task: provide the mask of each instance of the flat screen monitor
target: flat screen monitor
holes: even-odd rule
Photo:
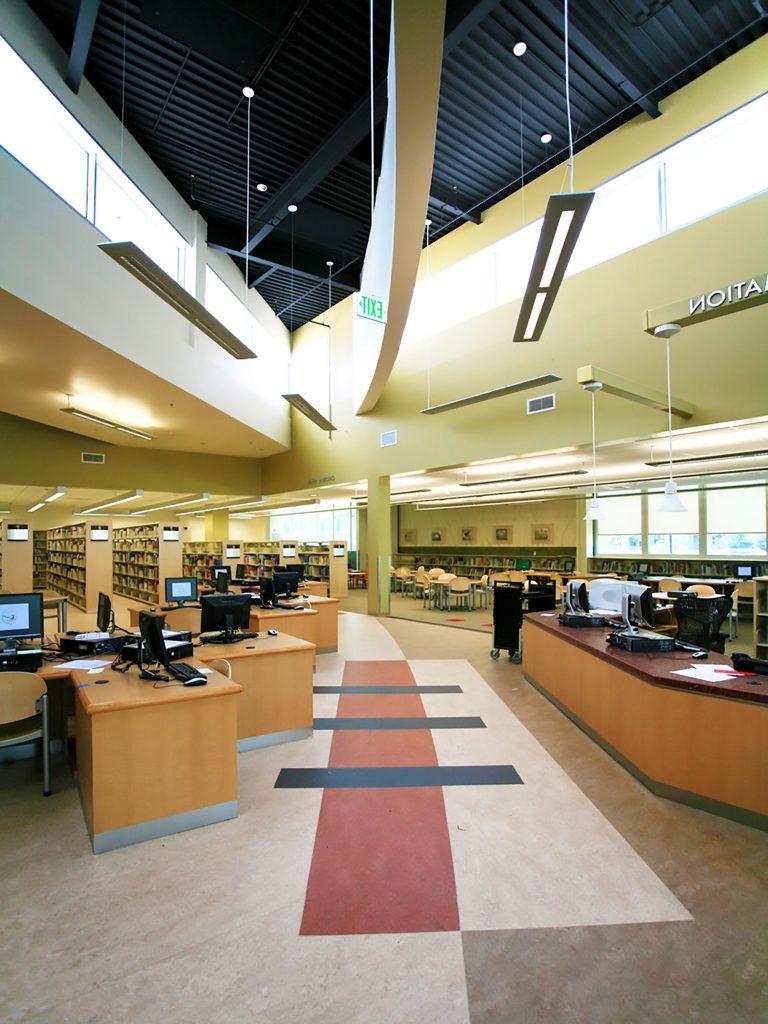
[[[232,594],[203,595],[201,602],[201,633],[218,633],[218,636],[205,638],[205,642],[230,642],[237,639],[237,630],[247,630],[250,622],[251,600],[250,595]]]
[[[272,576],[272,581],[275,594],[279,596],[290,596],[296,594],[298,590],[299,577],[297,573],[291,570],[285,570],[281,571],[275,570]]]
[[[638,568],[638,572],[643,574],[647,574],[649,570],[649,563],[639,563]]]
[[[257,575],[254,566],[250,566],[246,564],[238,564],[236,568],[236,579],[252,579]]]
[[[26,593],[28,594],[0,594],[0,640],[10,640],[26,638],[38,638],[43,636],[43,599],[42,594]]]
[[[186,577],[174,578],[168,577],[165,581],[165,600],[167,604],[175,603],[182,605],[188,601],[196,601],[198,594],[197,580],[196,577]]]
[[[564,562],[564,566],[563,571],[567,573],[573,572],[574,568],[574,560],[570,559],[566,559]]]
[[[103,632],[108,632],[110,628],[112,614],[111,599],[104,593],[99,593],[98,597],[97,618],[97,630]]]
[[[157,662],[165,666],[168,661],[163,633],[164,617],[141,611],[139,615],[139,631],[144,647],[143,661]]]
[[[572,580],[568,582],[566,590],[566,610],[573,614],[586,614],[589,610],[589,603],[587,595],[587,587],[585,582],[580,580]]]
[[[753,573],[752,570],[752,565],[748,566],[737,566],[737,576],[740,578],[751,578]]]
[[[214,580],[216,580],[219,576],[223,575],[227,578],[228,582],[231,582],[231,568],[228,566],[214,566],[212,571]]]
[[[598,578],[591,581],[589,585],[589,605],[591,612],[598,615],[602,613],[613,614],[622,614],[622,597],[623,593],[621,581],[611,578]]]
[[[220,571],[215,571],[214,584],[216,593],[220,594],[224,594],[228,593],[230,580],[231,578],[228,572]]]
[[[622,585],[623,590],[629,597],[629,609],[630,621],[639,626],[654,627],[654,614],[652,594],[652,588],[635,582],[627,582]]]
[[[259,585],[259,598],[261,606],[264,608],[272,607],[275,603],[275,594],[273,584],[271,580],[265,577],[260,580]]]

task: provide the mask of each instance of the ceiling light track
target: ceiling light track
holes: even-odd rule
[[[493,480],[486,480],[467,482],[460,482],[458,486],[465,487],[471,487],[490,486],[495,484],[521,482],[587,475],[588,471],[584,469],[575,470],[552,473],[500,478]]]
[[[114,429],[120,432],[148,441],[155,440],[154,436],[135,428],[126,426],[97,415],[69,406],[59,409],[62,412],[110,429]]]
[[[563,380],[561,376],[553,373],[550,373],[527,379],[483,392],[478,393],[448,402],[424,408],[420,410],[422,414],[433,415],[446,412],[502,397],[511,394],[532,389]]]
[[[67,493],[67,487],[60,485],[53,492],[31,507],[27,511],[30,513],[37,511],[45,506],[59,499]]]
[[[673,458],[672,465],[684,465],[698,463],[706,463],[718,461],[728,461],[764,457],[768,456],[768,449],[763,449],[743,452],[739,452],[716,454],[704,456]],[[645,465],[655,468],[664,467],[669,467],[669,459],[646,461]]]
[[[127,492],[105,502],[90,506],[79,511],[77,515],[85,515],[98,512],[104,509],[127,503],[138,499],[144,496],[144,492],[141,488]]]

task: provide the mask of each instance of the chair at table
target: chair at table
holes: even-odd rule
[[[733,607],[729,616],[729,640],[738,637],[738,626],[740,602],[749,602],[750,608],[754,608],[754,595],[755,591],[754,582],[750,580],[741,582],[736,585],[731,596],[733,601]]]
[[[445,570],[442,568],[436,567],[432,567],[428,572],[430,579],[436,579],[440,576],[444,574]]]
[[[658,592],[668,593],[671,592],[677,592],[682,590],[682,585],[680,581],[672,578],[666,578],[658,581]]]
[[[232,670],[230,662],[223,658],[217,658],[208,663],[208,667],[224,676],[228,679],[232,679]]]
[[[719,632],[722,624],[728,616],[732,607],[732,599],[721,595],[712,597],[703,596],[685,591],[675,600],[674,611],[677,622],[677,639],[723,654],[726,637]]]
[[[433,606],[436,605],[438,609],[442,608],[443,599],[445,595],[447,586],[448,588],[451,582],[457,578],[456,574],[450,573],[441,573],[441,575],[432,579],[430,585],[430,592]]]
[[[449,612],[455,606],[464,608],[469,610],[470,594],[470,580],[466,577],[457,577],[450,580],[447,600]]]
[[[48,714],[48,695],[45,681],[36,673],[8,671],[0,673],[0,750],[40,740],[42,741],[43,779],[43,796],[51,796],[50,771],[50,744]]]
[[[687,593],[694,593],[701,597],[711,597],[716,596],[716,592],[714,588],[705,584],[694,584],[687,587],[685,591]]]
[[[430,577],[422,566],[416,573],[412,580],[413,597],[416,598],[420,596],[423,598],[426,590],[429,586],[430,582]]]
[[[400,586],[400,591],[404,593],[405,591],[405,582],[411,578],[411,570],[405,567],[400,567],[395,570],[394,587],[394,591],[397,592],[397,585],[399,580]]]
[[[483,574],[478,582],[475,583],[475,593],[480,597],[480,603],[483,608],[488,608],[490,603],[491,591],[488,574]]]

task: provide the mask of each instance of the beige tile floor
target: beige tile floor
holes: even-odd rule
[[[59,767],[51,800],[39,796],[39,766],[31,760],[0,768],[0,1021],[7,1024],[173,1024],[177,1022],[373,1024],[582,1024],[750,1024],[768,1020],[768,838],[762,833],[652,796],[525,682],[518,666],[488,658],[488,637],[476,632],[347,614],[342,617],[342,650],[318,659],[317,683],[339,681],[345,658],[408,658],[419,683],[456,675],[466,693],[424,697],[429,714],[482,714],[488,730],[434,734],[441,764],[512,760],[527,781],[512,794],[459,788],[445,795],[463,931],[439,934],[298,937],[298,929],[320,802],[319,790],[276,791],[273,786],[278,768],[326,765],[331,734],[319,732],[309,741],[239,755],[240,816],[237,820],[96,857],[91,855],[75,788]],[[317,713],[334,714],[333,696],[318,696]],[[126,621],[126,603],[117,600],[118,621]],[[91,625],[76,613],[73,626]]]

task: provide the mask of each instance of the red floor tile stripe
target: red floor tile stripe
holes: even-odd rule
[[[457,930],[459,926],[454,873],[442,789],[429,787],[404,789],[328,790],[323,794],[301,928],[301,935],[364,934]],[[328,767],[362,767],[435,765],[437,760],[431,733],[424,730],[336,732],[333,737]],[[342,717],[378,717],[401,716],[424,717],[424,708],[419,695],[340,695],[338,715]],[[406,661],[346,662],[342,685],[388,684],[413,686],[415,681]]]

